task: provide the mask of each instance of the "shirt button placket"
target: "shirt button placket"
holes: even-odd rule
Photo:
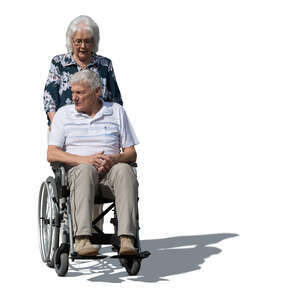
[[[90,133],[91,135],[95,135],[94,123],[92,119],[89,124]]]

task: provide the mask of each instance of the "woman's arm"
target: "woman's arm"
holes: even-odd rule
[[[51,123],[57,108],[58,103],[59,105],[59,98],[60,100],[59,92],[60,80],[61,80],[59,72],[58,59],[57,57],[54,57],[51,62],[48,77],[45,86],[43,100],[44,98],[44,109]]]
[[[107,92],[108,100],[114,102],[119,103],[117,104],[123,105],[123,103],[121,95],[116,79],[112,64],[112,62],[110,62],[108,68],[107,88]]]

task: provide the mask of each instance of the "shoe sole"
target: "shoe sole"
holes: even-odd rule
[[[120,249],[119,254],[120,255],[136,255],[138,254],[136,249],[124,248],[126,249]]]
[[[83,256],[91,256],[96,255],[98,254],[98,250],[96,249],[83,249],[75,252],[79,253],[78,254],[78,255]]]

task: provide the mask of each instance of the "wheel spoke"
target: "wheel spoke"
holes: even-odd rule
[[[41,186],[40,190],[39,199],[39,211],[38,211],[40,239],[40,249],[42,260],[47,263],[52,260],[53,253],[58,244],[58,236],[57,231],[59,228],[55,227],[56,221],[55,221],[59,213],[57,205],[53,200],[57,199],[57,195],[55,183],[54,179],[50,176]]]

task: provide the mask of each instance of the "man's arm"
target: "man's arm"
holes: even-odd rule
[[[48,117],[50,121],[50,125],[53,121],[53,119],[56,112],[48,112]]]
[[[98,170],[102,165],[102,159],[103,151],[92,155],[86,156],[81,156],[73,154],[68,153],[64,151],[59,147],[54,145],[49,145],[48,148],[47,154],[47,158],[48,162],[59,162],[72,166],[77,166],[77,165],[86,163],[95,166]]]
[[[116,162],[120,162],[127,163],[136,162],[137,156],[137,154],[134,146],[130,146],[122,149],[123,152],[115,155],[112,155],[110,156],[114,158],[118,161]]]
[[[118,163],[128,163],[135,162],[137,157],[137,154],[134,146],[129,146],[131,147],[122,148],[122,153],[111,155],[99,155],[103,161],[102,162],[101,167],[97,168],[99,173],[100,172],[108,172],[112,166]]]

